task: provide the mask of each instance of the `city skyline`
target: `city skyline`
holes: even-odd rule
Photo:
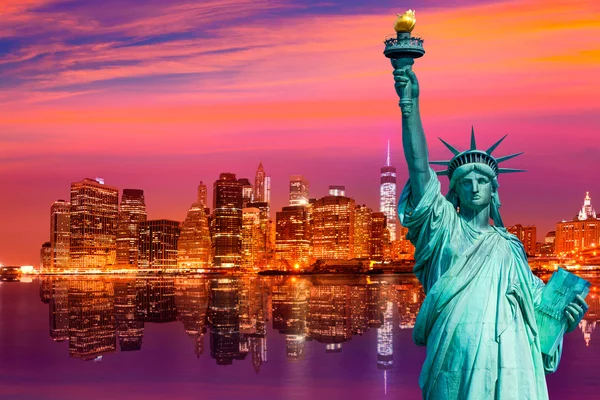
[[[526,151],[522,157],[506,166],[527,169],[530,173],[500,178],[502,211],[506,224],[537,225],[539,237],[554,229],[556,222],[571,219],[585,192],[598,199],[595,170],[599,142],[596,68],[600,5],[584,1],[576,7],[558,1],[462,2],[449,9],[440,1],[425,5],[385,2],[374,8],[365,1],[314,3],[230,1],[150,3],[127,12],[105,12],[90,3],[36,0],[27,3],[8,1],[2,11],[0,51],[0,184],[9,195],[0,198],[0,262],[7,264],[36,264],[41,243],[48,241],[48,208],[55,200],[67,198],[70,183],[101,175],[111,187],[144,189],[149,219],[184,220],[199,181],[212,182],[224,170],[252,180],[257,163],[262,161],[272,178],[272,214],[287,204],[289,176],[302,173],[311,184],[311,197],[323,196],[329,184],[345,184],[349,196],[375,209],[378,202],[378,174],[383,146],[389,137],[392,141],[391,156],[397,169],[398,196],[407,177],[400,144],[401,121],[389,63],[382,55],[384,37],[392,33],[396,13],[416,6],[420,34],[426,39],[428,55],[417,66],[423,93],[422,112],[432,160],[446,156],[438,135],[466,149],[465,135],[474,124],[482,146],[489,145],[499,136],[508,133],[506,152]],[[350,31],[353,38],[353,64],[343,56]],[[479,90],[467,93],[460,90],[467,78]],[[515,54],[515,45],[528,50]],[[244,47],[234,45],[243,38]]]

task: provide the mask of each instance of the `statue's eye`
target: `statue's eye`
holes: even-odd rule
[[[478,180],[478,184],[483,185],[483,184],[487,184],[489,182],[484,178],[479,178]]]

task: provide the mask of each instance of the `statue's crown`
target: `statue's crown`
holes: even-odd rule
[[[496,175],[504,173],[524,172],[526,170],[509,168],[500,168],[499,163],[523,154],[523,152],[513,154],[496,158],[491,155],[492,153],[508,135],[506,135],[485,151],[476,149],[476,141],[473,127],[471,133],[471,138],[470,149],[465,151],[461,152],[451,145],[439,138],[446,147],[452,152],[454,156],[451,160],[445,161],[431,161],[430,164],[447,166],[447,170],[436,171],[436,175],[447,175],[451,181],[453,174],[460,166],[473,163],[485,164],[493,170]]]

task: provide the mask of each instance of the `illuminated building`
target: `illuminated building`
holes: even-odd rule
[[[268,204],[270,210],[270,194],[271,190],[270,183],[270,176],[266,175],[264,168],[261,161],[258,166],[255,177],[254,193],[253,202],[264,202]],[[268,211],[268,215],[270,219],[270,211]]]
[[[341,351],[341,343],[351,339],[352,335],[351,330],[351,322],[349,286],[343,285],[319,285],[311,287],[307,319],[308,335],[312,338],[322,343],[335,345],[326,347],[326,352],[337,352]]]
[[[148,279],[142,280],[137,288],[138,294],[137,300],[138,302],[137,307],[138,313],[142,321],[156,323],[168,323],[176,320],[177,315],[177,311],[175,303],[175,279],[157,278],[159,279]]]
[[[50,280],[51,286],[51,294],[49,304],[49,332],[50,336],[54,341],[61,342],[69,339],[69,305],[68,301],[69,289],[69,281],[58,278]]]
[[[293,175],[290,177],[289,192],[289,206],[305,206],[309,204],[309,182],[301,175]]]
[[[377,329],[377,365],[378,369],[387,370],[391,369],[393,365],[393,302],[388,300],[385,304],[385,310],[383,314],[383,323],[381,327]]]
[[[351,333],[354,335],[361,335],[365,333],[369,330],[368,296],[367,285],[361,285],[354,285],[350,286],[350,294],[351,320]]]
[[[85,360],[101,359],[102,354],[116,351],[116,334],[114,308],[114,298],[113,285],[103,280],[70,280],[68,294],[69,318],[69,351],[71,356]]]
[[[596,218],[596,214],[591,205],[591,200],[587,192],[583,206],[577,216],[570,221],[563,221],[556,224],[555,253],[561,255],[574,251],[580,251],[591,247],[600,245],[600,218]]]
[[[248,202],[248,208],[254,208],[259,210],[259,230],[257,233],[255,246],[258,256],[256,259],[256,266],[261,267],[261,268],[266,266],[274,256],[275,247],[274,230],[274,225],[269,216],[270,208],[269,204],[265,202]]]
[[[70,203],[63,200],[57,200],[52,204],[51,209],[50,240],[52,251],[52,269],[67,269],[69,265],[70,231]]]
[[[380,189],[380,212],[383,212],[387,218],[387,228],[390,233],[390,241],[396,240],[396,222],[397,218],[396,213],[397,213],[396,206],[397,208],[396,193],[396,168],[390,165],[390,145],[388,140],[386,165],[381,168]]]
[[[211,328],[210,337],[210,342],[211,356],[216,360],[218,365],[227,365],[232,364],[234,359],[239,356],[240,348],[240,335],[238,293],[238,279],[234,278],[210,279],[210,292],[208,314],[208,320]]]
[[[354,258],[370,258],[371,254],[371,237],[372,215],[372,210],[364,205],[358,205],[355,207],[354,242]]]
[[[118,340],[121,351],[135,351],[141,349],[144,329],[144,323],[138,309],[138,288],[144,281],[133,279],[119,279],[113,283],[114,289],[115,322]]]
[[[177,267],[181,269],[191,269],[195,270],[210,267],[211,263],[211,242],[208,216],[205,211],[205,205],[201,203],[193,203],[188,211],[186,218],[181,225],[180,235],[178,240]]]
[[[355,200],[344,196],[334,196],[330,195],[317,200],[313,206],[313,255],[315,259],[319,259],[346,260],[354,257],[354,235],[355,213]]]
[[[536,253],[536,226],[522,226],[521,224],[517,224],[506,228],[508,232],[514,235],[520,240],[524,247],[525,251],[528,256],[534,256]]]
[[[282,208],[282,211],[276,213],[276,238],[275,243],[277,260],[281,260],[289,269],[293,269],[298,263],[299,268],[303,268],[309,265],[311,258],[311,231],[308,210],[308,206],[289,206]]]
[[[124,189],[123,192],[119,212],[119,218],[117,228],[117,264],[120,266],[128,266],[133,267],[137,266],[139,246],[138,242],[139,238],[139,223],[147,220],[147,215],[143,190],[135,189]]]
[[[40,277],[40,288],[39,292],[41,301],[46,304],[50,302],[52,291],[52,278],[46,278],[42,277],[41,279]]]
[[[179,278],[175,280],[175,303],[178,315],[177,318],[182,324],[187,334],[192,340],[194,344],[194,350],[197,357],[203,354],[204,350],[204,336],[206,332],[208,301],[208,281],[205,279],[199,279]]]
[[[227,173],[221,173],[219,179],[215,182],[213,187],[214,211],[211,223],[212,251],[215,267],[230,267],[239,266],[241,261],[241,246],[242,210],[242,186],[236,178],[235,174]]]
[[[242,187],[242,208],[244,208],[248,207],[248,203],[250,203],[253,201],[254,193],[254,189],[251,184],[249,180],[246,178],[239,178],[238,181]]]
[[[180,233],[180,222],[171,220],[162,219],[139,222],[139,250],[138,269],[164,270],[177,268],[177,255],[178,241]]]
[[[422,287],[419,283],[416,278],[412,278],[412,280],[408,282],[404,282],[395,286],[397,296],[398,312],[400,321],[399,326],[400,329],[410,329],[414,328],[415,322],[422,303],[425,299],[425,295]]]
[[[387,228],[387,218],[383,212],[372,212],[371,239],[371,245],[370,249],[371,254],[371,258],[375,260],[383,260],[385,257],[385,248],[389,240],[389,231]]]
[[[329,185],[329,189],[328,192],[329,196],[345,196],[345,186],[343,185]]]
[[[51,269],[52,261],[52,247],[50,242],[45,242],[42,246],[40,252],[40,267],[41,271],[48,271]]]
[[[241,266],[249,268],[258,266],[259,262],[265,258],[265,235],[261,228],[260,209],[252,207],[250,208],[243,208],[242,213],[242,249]]]
[[[556,233],[555,231],[551,231],[546,234],[546,235],[543,243],[538,243],[539,250],[538,252],[540,256],[550,256],[555,254],[555,245]]]
[[[591,199],[589,195],[589,192],[586,192],[586,195],[584,199],[584,203],[581,210],[580,211],[577,219],[579,220],[596,219],[596,213],[594,209],[592,208],[591,203]]]
[[[116,261],[116,239],[118,215],[118,189],[105,185],[100,178],[96,180],[86,178],[81,181],[71,183],[71,200],[69,265],[70,269],[89,269],[98,268],[102,269],[107,266],[114,265]]]
[[[199,203],[205,206],[208,204],[207,189],[207,187],[201,180],[199,186],[198,184],[197,195],[197,203]]]

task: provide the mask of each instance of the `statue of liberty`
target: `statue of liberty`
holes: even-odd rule
[[[563,340],[551,354],[542,354],[539,337],[544,335],[544,328],[535,317],[545,283],[531,273],[523,246],[519,240],[505,230],[500,213],[498,174],[520,171],[501,167],[497,164],[521,154],[495,158],[492,154],[504,137],[485,151],[477,150],[475,136],[472,130],[470,148],[462,152],[442,140],[454,157],[448,161],[430,162],[419,110],[420,87],[410,61],[394,63],[395,86],[402,110],[402,142],[409,173],[409,179],[399,200],[398,213],[402,225],[408,228],[408,239],[415,245],[415,261],[414,272],[424,288],[426,298],[418,315],[413,333],[414,343],[427,347],[427,354],[419,380],[424,399],[548,399],[545,374],[556,371],[561,355]],[[584,299],[579,295],[564,310],[568,323],[567,331],[574,331],[587,309]],[[443,165],[448,168],[437,173],[450,179],[449,191],[445,197],[440,192],[440,182],[429,164]]]

